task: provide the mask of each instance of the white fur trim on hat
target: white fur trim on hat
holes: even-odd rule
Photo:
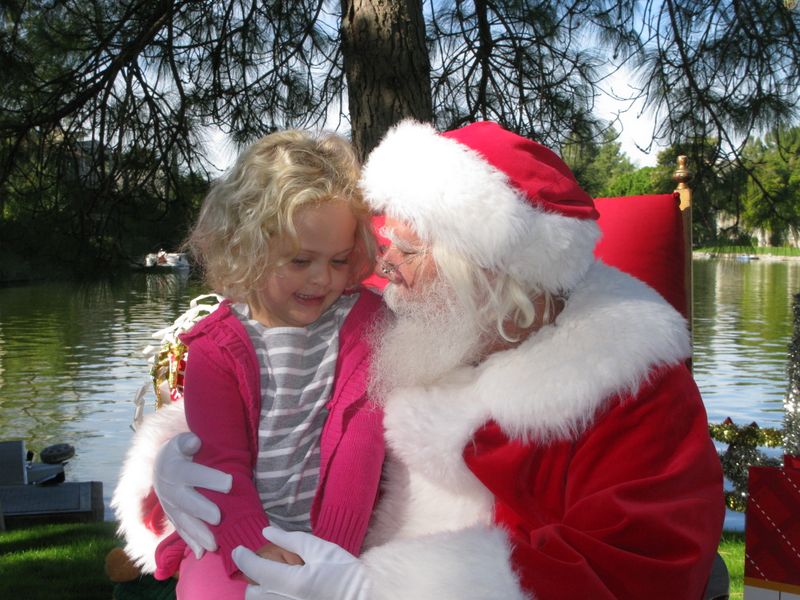
[[[439,135],[430,125],[405,120],[391,130],[369,157],[362,174],[362,186],[368,202],[374,210],[408,223],[424,241],[441,245],[490,271],[510,274],[528,286],[536,286],[552,292],[569,291],[582,278],[593,261],[593,250],[600,233],[595,220],[574,218],[544,210],[532,204],[509,181],[507,175],[487,162],[479,153],[456,141]]]

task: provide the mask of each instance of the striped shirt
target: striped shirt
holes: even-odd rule
[[[236,304],[233,308],[251,338],[260,366],[261,406],[259,426],[259,451],[254,474],[255,483],[264,509],[271,523],[289,531],[311,531],[310,514],[320,475],[320,438],[327,413],[326,406],[332,389],[338,352],[338,333],[345,319],[358,297],[354,294],[340,297],[317,321],[306,327],[267,327],[249,317],[249,308],[244,304]]]

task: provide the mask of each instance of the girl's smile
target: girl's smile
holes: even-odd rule
[[[315,306],[324,302],[325,296],[313,296],[297,293],[294,296],[298,302],[305,304],[309,306]]]

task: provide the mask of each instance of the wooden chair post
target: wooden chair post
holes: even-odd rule
[[[682,219],[684,243],[684,280],[686,303],[686,315],[690,330],[692,329],[693,304],[692,253],[692,191],[688,184],[693,175],[687,168],[687,156],[683,155],[677,157],[677,167],[672,177],[677,184],[675,191],[679,196]]]

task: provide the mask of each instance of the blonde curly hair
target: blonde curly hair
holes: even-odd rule
[[[214,184],[204,200],[198,219],[185,244],[204,270],[206,281],[215,291],[237,302],[253,301],[261,279],[268,270],[278,265],[278,258],[270,255],[270,242],[286,235],[297,245],[294,217],[299,210],[329,202],[342,202],[348,205],[357,221],[356,243],[351,262],[352,275],[351,285],[358,283],[373,271],[376,247],[370,223],[370,213],[358,186],[360,164],[349,142],[336,134],[325,133],[317,135],[297,130],[288,130],[265,136],[243,151],[230,171]]]

